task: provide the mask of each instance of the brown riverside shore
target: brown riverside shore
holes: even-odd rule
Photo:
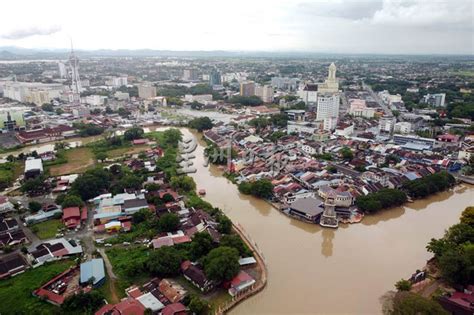
[[[238,304],[248,298],[256,294],[265,288],[267,281],[267,267],[265,263],[264,257],[258,248],[257,244],[253,241],[240,224],[233,223],[233,229],[235,233],[239,235],[252,252],[257,262],[257,268],[260,273],[259,279],[247,290],[237,295],[230,300],[219,306],[215,313],[217,315],[222,315],[226,313]]]

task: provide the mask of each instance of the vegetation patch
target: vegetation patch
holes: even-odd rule
[[[47,239],[54,238],[60,228],[64,227],[60,219],[55,219],[51,220],[50,220],[35,224],[31,227],[32,232],[33,232],[41,239]]]
[[[73,262],[68,260],[65,260],[52,263],[48,263],[35,269],[30,269],[21,274],[9,279],[0,281],[0,298],[2,302],[0,305],[0,314],[11,314],[13,305],[15,308],[15,314],[60,314],[60,309],[32,295],[32,292],[55,276],[72,266]]]

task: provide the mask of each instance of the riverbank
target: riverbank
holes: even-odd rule
[[[263,255],[258,248],[257,244],[255,243],[245,231],[242,226],[233,224],[233,231],[240,236],[240,237],[249,248],[251,251],[257,262],[257,269],[260,274],[260,278],[251,286],[250,290],[247,291],[234,297],[229,301],[218,307],[215,313],[217,315],[225,314],[240,303],[264,289],[267,283],[267,267]]]

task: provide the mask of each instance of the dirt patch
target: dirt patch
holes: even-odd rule
[[[54,165],[50,167],[50,175],[55,176],[64,175],[84,172],[95,164],[95,159],[93,154],[90,148],[83,147],[81,148],[67,150],[65,154],[68,163],[58,165]]]

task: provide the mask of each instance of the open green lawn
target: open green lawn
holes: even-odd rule
[[[12,278],[4,280],[0,280],[0,314],[12,314],[14,310],[14,314],[60,314],[59,308],[41,300],[41,299],[32,295],[33,291],[56,275],[62,272],[74,264],[72,261],[65,260],[43,265],[35,269],[30,269],[23,273]]]
[[[64,226],[63,225],[61,221],[62,220],[56,219],[47,221],[35,224],[31,227],[32,231],[36,233],[37,236],[41,239],[46,239],[53,238],[58,233],[58,229]]]

